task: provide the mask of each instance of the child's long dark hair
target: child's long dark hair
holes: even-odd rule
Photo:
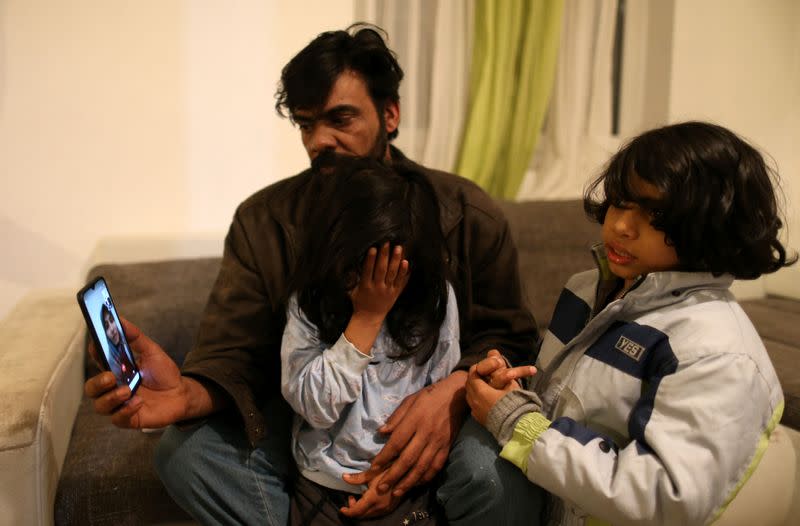
[[[418,364],[427,361],[435,349],[439,336],[439,329],[445,317],[448,297],[447,286],[446,246],[439,219],[439,206],[432,186],[423,175],[412,171],[400,171],[374,159],[340,157],[335,161],[333,173],[314,174],[319,194],[310,200],[311,206],[307,214],[306,233],[291,282],[290,291],[297,293],[299,306],[312,323],[318,328],[321,340],[332,345],[343,332],[352,314],[352,305],[348,292],[356,285],[367,251],[388,241],[391,245],[402,245],[410,270],[409,281],[386,318],[386,326],[392,338],[401,348],[394,358],[417,357]]]
[[[796,256],[787,260],[786,250],[777,237],[782,223],[773,184],[778,184],[777,176],[770,169],[759,152],[732,132],[720,126],[702,122],[685,122],[648,131],[635,138],[612,157],[602,174],[589,185],[584,193],[584,207],[588,215],[599,223],[603,222],[609,206],[627,202],[643,204],[650,208],[653,218],[652,225],[666,234],[666,242],[674,246],[680,262],[680,270],[710,272],[717,276],[727,272],[739,279],[754,279],[763,274],[773,272],[796,261]],[[637,176],[653,185],[664,195],[658,204],[646,203],[634,192],[632,179]]]

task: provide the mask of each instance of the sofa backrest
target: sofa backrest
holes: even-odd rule
[[[220,258],[198,258],[142,263],[118,263],[97,265],[90,270],[87,281],[97,276],[105,278],[121,314],[135,323],[166,350],[179,365],[193,345],[201,316],[219,268]],[[503,201],[499,203],[509,222],[511,233],[518,247],[520,271],[524,294],[540,328],[547,327],[554,305],[567,278],[576,272],[590,268],[593,264],[588,247],[599,238],[599,226],[586,220],[580,200],[536,201],[515,202]],[[87,374],[94,374],[94,363],[87,363]]]
[[[136,324],[151,338],[162,346],[179,365],[194,343],[201,316],[220,265],[220,258],[198,258],[142,263],[118,263],[97,265],[90,270],[87,281],[99,276],[104,277],[121,315]],[[94,374],[95,366],[88,359],[87,374]]]
[[[499,203],[506,216],[519,253],[519,265],[524,295],[540,329],[548,325],[556,302],[567,279],[577,272],[593,268],[594,264],[590,251],[591,245],[600,240],[600,226],[588,220],[583,210],[580,200],[503,202]]]

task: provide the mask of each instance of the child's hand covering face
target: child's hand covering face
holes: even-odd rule
[[[393,306],[408,282],[410,274],[408,261],[403,258],[403,248],[399,245],[395,246],[390,255],[390,247],[388,241],[380,248],[380,252],[373,247],[369,250],[365,259],[360,277],[357,284],[349,293],[353,306],[353,314],[370,318],[382,322]]]

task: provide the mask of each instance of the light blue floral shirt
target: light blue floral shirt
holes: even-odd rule
[[[445,318],[440,329],[439,342],[431,358],[425,364],[417,365],[414,358],[394,360],[388,356],[398,355],[399,346],[391,339],[384,323],[371,350],[371,356],[360,353],[343,335],[331,346],[320,341],[317,329],[300,310],[294,294],[289,301],[281,351],[282,393],[295,412],[292,437],[293,456],[303,476],[325,487],[358,493],[364,488],[344,483],[341,475],[365,470],[386,442],[386,437],[377,432],[405,397],[448,376],[460,358],[458,313],[454,290],[448,283],[448,303]]]

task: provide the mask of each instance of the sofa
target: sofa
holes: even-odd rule
[[[118,429],[92,411],[92,404],[83,394],[83,380],[96,372],[86,353],[86,332],[73,291],[36,291],[22,300],[0,324],[0,509],[0,524],[102,524],[115,525],[192,523],[190,518],[170,499],[152,468],[152,453],[160,433]],[[722,515],[721,524],[764,524],[765,509],[780,517],[773,524],[794,524],[800,513],[800,486],[797,482],[800,441],[800,373],[795,366],[800,356],[800,301],[771,297],[742,302],[765,342],[784,389],[786,403],[783,419],[758,470],[731,505],[741,508]],[[121,312],[165,348],[179,364],[190,349],[203,308],[218,269],[219,257],[160,258],[154,253],[153,261],[127,262],[113,256],[89,270],[87,278],[104,275]],[[599,227],[585,219],[579,200],[501,202],[519,250],[519,266],[528,302],[540,327],[545,328],[562,286],[571,273],[593,266],[588,247],[599,237]],[[769,483],[780,483],[777,493]]]

